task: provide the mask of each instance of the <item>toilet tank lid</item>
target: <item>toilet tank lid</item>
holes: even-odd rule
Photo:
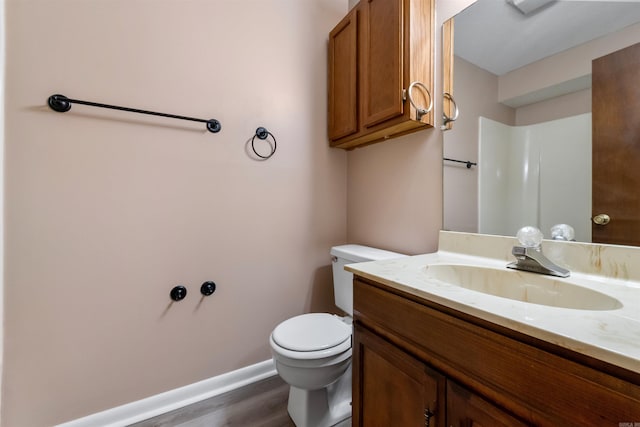
[[[407,255],[389,251],[356,244],[348,244],[346,245],[334,246],[331,250],[331,255],[348,260],[348,261],[359,262],[398,258]]]

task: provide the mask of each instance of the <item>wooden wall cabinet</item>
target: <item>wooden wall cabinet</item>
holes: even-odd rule
[[[353,425],[363,427],[396,425],[445,427],[490,426],[616,426],[640,421],[640,375],[532,338],[368,280],[356,277],[354,284]]]
[[[361,0],[329,34],[328,81],[328,134],[331,146],[348,149],[380,141],[433,126],[433,109],[423,115],[411,104],[410,95],[416,107],[426,110],[433,101],[434,15],[434,0]],[[414,81],[422,84],[414,86],[409,94],[409,87]]]

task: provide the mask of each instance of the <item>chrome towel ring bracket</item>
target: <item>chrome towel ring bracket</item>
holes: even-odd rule
[[[262,159],[268,159],[273,156],[275,152],[277,147],[277,143],[276,139],[273,134],[263,127],[258,127],[254,135],[251,140],[251,146],[253,151],[255,155]],[[262,155],[256,151],[255,144],[255,139],[257,138],[260,140],[266,140],[270,135],[273,142],[272,145],[268,140],[271,150],[271,152],[267,155]]]
[[[422,83],[417,81],[413,81],[409,86],[409,88],[405,91],[406,97],[409,101],[411,105],[415,108],[416,112],[416,118],[419,122],[424,115],[428,114],[433,108],[433,101],[430,93],[427,87]],[[411,94],[414,87],[418,87],[422,89],[428,95],[429,103],[428,107],[426,109],[418,107],[414,102]]]
[[[452,117],[448,117],[444,111],[444,108],[443,111],[443,125],[441,126],[441,130],[446,130],[447,128],[447,124],[456,121],[459,115],[459,110],[455,101],[452,95],[447,92],[443,92],[443,98],[445,99],[449,99],[452,104],[453,104],[454,108],[453,116]]]

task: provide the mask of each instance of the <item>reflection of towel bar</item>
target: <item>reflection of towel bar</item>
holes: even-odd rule
[[[469,161],[465,161],[447,158],[443,158],[443,160],[453,162],[466,164],[467,169],[469,169],[473,166],[476,166],[477,164],[477,163]]]

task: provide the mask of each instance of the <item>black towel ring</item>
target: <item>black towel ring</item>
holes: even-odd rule
[[[273,134],[263,127],[258,127],[255,134],[252,138],[251,143],[252,149],[255,155],[263,159],[268,159],[273,156],[276,150],[277,146],[276,139]],[[270,135],[273,141],[273,145],[270,154],[266,155],[262,155],[257,152],[255,148],[254,142],[256,137],[261,140],[266,140]]]

